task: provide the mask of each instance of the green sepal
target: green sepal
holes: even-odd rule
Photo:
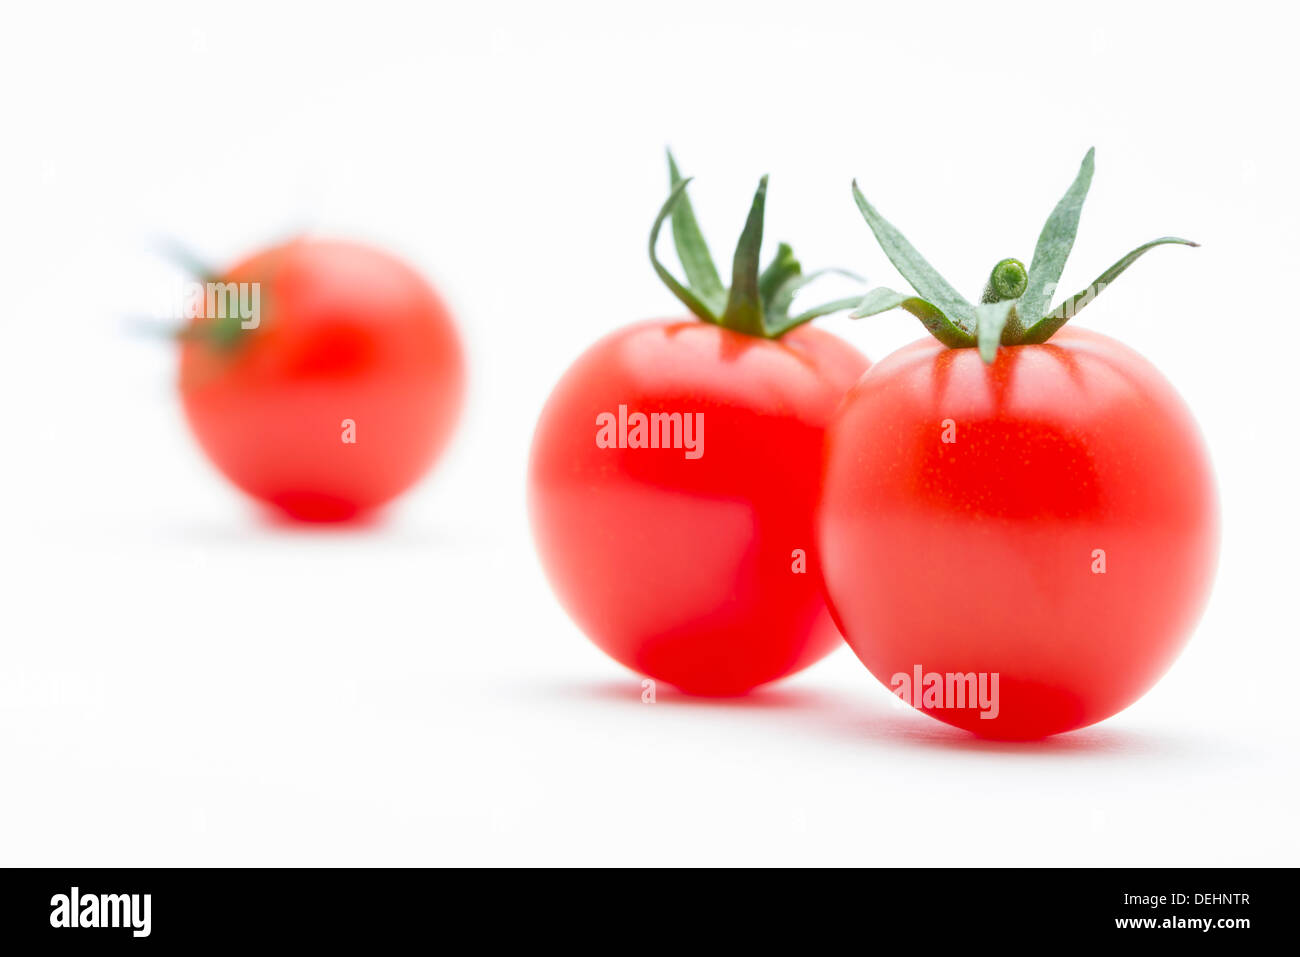
[[[990,364],[996,359],[996,353],[1011,314],[1015,308],[1016,300],[1004,300],[996,302],[976,305],[978,351],[985,364]]]
[[[774,338],[778,337],[798,326],[815,319],[838,312],[852,309],[860,300],[859,296],[854,295],[829,301],[818,306],[810,308],[792,316],[787,317],[769,327],[768,334]]]
[[[853,319],[868,317],[898,308],[904,309],[922,322],[927,331],[944,345],[951,348],[964,348],[976,345],[975,337],[954,323],[935,305],[921,298],[902,294],[885,287],[876,287],[868,292],[848,316]]]
[[[802,267],[794,255],[791,247],[785,243],[780,243],[772,261],[761,273],[758,280],[760,298],[766,303],[773,303],[778,292],[786,286],[798,281],[802,275]]]
[[[720,315],[726,306],[727,295],[706,242],[698,225],[689,197],[684,192],[672,211],[671,224],[675,248],[690,287],[698,298],[706,304],[714,315]],[[670,176],[670,189],[683,181],[672,154],[669,150],[667,154]]]
[[[690,311],[702,320],[717,324],[720,316],[715,312],[689,288],[678,281],[658,259],[656,251],[657,242],[663,222],[670,216],[678,203],[684,198],[686,188],[691,181],[688,177],[676,183],[659,211],[651,230],[649,244],[649,253],[653,268],[664,283]]]
[[[829,267],[806,274],[796,270],[792,276],[776,289],[767,300],[769,313],[777,315],[787,315],[792,304],[795,295],[805,287],[824,275],[838,275],[849,279],[861,285],[865,285],[865,279],[856,273],[839,268]],[[861,296],[853,296],[852,300],[855,304],[860,300]]]
[[[964,299],[885,218],[866,201],[855,180],[852,184],[854,200],[883,250],[902,276],[908,281],[924,301],[938,309],[954,324],[967,334],[973,333],[975,326],[974,306]]]
[[[1087,195],[1094,172],[1095,149],[1090,148],[1082,161],[1078,174],[1047,220],[1037,242],[1029,269],[1027,284],[1021,300],[1020,314],[1028,325],[1033,325],[1044,316],[1075,241],[1082,207]]]
[[[1149,250],[1161,245],[1176,244],[1197,247],[1200,243],[1176,237],[1162,237],[1135,248],[1106,270],[1084,290],[1066,299],[1058,306],[1027,329],[1021,341],[1028,343],[1041,343],[1046,341],[1120,275]]]
[[[189,247],[173,237],[167,237],[160,242],[157,248],[162,257],[197,281],[205,283],[220,281],[220,273]]]
[[[726,307],[720,319],[721,324],[738,331],[761,337],[766,335],[764,302],[760,292],[759,269],[768,178],[765,174],[759,182],[745,226],[738,241],[733,263],[732,284],[728,292]]]

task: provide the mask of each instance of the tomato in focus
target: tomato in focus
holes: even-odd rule
[[[1156,683],[1183,646],[1205,603],[1217,559],[1217,507],[1211,469],[1195,423],[1170,385],[1145,359],[1113,339],[1068,327],[1044,344],[1003,347],[988,366],[975,349],[950,349],[933,340],[920,341],[880,361],[849,393],[828,432],[818,538],[830,607],[850,646],[876,678],[935,718],[990,738],[1036,738],[1093,724],[1125,708]],[[991,707],[959,706],[950,696],[924,702],[913,675],[997,675],[997,700]]]
[[[598,341],[567,370],[543,409],[533,441],[529,471],[530,516],[541,562],[562,604],[587,635],[610,656],[637,672],[700,695],[735,695],[804,668],[829,653],[841,641],[827,612],[813,553],[813,522],[824,430],[842,396],[867,367],[866,358],[839,338],[804,325],[772,340],[693,320],[644,322],[624,328]],[[619,420],[621,406],[627,416],[665,412],[702,426],[676,447],[602,447],[599,424]]]

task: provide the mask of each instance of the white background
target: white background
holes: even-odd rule
[[[4,464],[0,469],[0,863],[18,865],[522,863],[1297,864],[1296,392],[1297,143],[1294,10],[1281,4],[1149,4],[694,3],[323,5],[6,6],[0,26],[0,258],[4,271],[0,376]],[[524,459],[540,403],[568,363],[600,334],[637,319],[682,312],[646,263],[646,232],[666,192],[663,145],[675,147],[716,254],[727,258],[759,175],[771,172],[768,239],[789,238],[808,267],[838,263],[899,284],[849,199],[852,176],[938,267],[973,295],[997,258],[1029,255],[1040,225],[1094,144],[1097,173],[1065,284],[1083,285],[1130,247],[1160,234],[1189,235],[1205,247],[1155,250],[1080,317],[1084,325],[1122,338],[1154,361],[1186,397],[1209,439],[1221,485],[1225,537],[1213,601],[1182,659],[1146,698],[1101,726],[1033,745],[991,745],[901,709],[845,648],[796,678],[733,703],[694,702],[661,687],[657,705],[641,704],[639,678],[602,656],[554,602],[533,556],[524,513]],[[321,530],[272,527],[214,473],[187,434],[174,388],[174,350],[128,327],[177,276],[153,250],[160,237],[178,237],[219,263],[301,228],[376,241],[418,264],[454,304],[471,356],[471,396],[451,454],[373,528]],[[823,320],[875,359],[922,334],[914,319]]]

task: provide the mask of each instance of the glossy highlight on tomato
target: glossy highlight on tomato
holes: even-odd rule
[[[447,444],[459,413],[464,387],[463,354],[450,312],[429,284],[413,269],[385,252],[355,243],[300,238],[249,257],[219,277],[224,283],[260,283],[261,318],[255,328],[215,327],[213,319],[195,319],[182,344],[179,386],[187,418],[206,456],[241,490],[292,517],[307,521],[349,520],[392,500],[422,477]]]
[[[1146,692],[1175,660],[1203,608],[1213,576],[1218,540],[1217,504],[1210,465],[1195,423],[1172,387],[1144,358],[1115,339],[1068,327],[1043,344],[1002,347],[988,366],[975,349],[950,349],[933,340],[919,341],[877,363],[849,393],[829,430],[817,536],[831,609],[850,646],[877,679],[896,692],[919,666],[926,675],[998,674],[996,717],[946,698],[922,711],[987,738],[1030,739],[1083,727],[1117,713]]]
[[[734,695],[802,669],[832,651],[841,641],[826,610],[813,551],[813,517],[825,427],[842,396],[867,367],[867,360],[846,342],[806,325],[772,341],[689,319],[638,323],[620,330],[595,343],[565,373],[543,409],[533,441],[529,470],[529,508],[537,549],[547,576],[565,608],[593,642],[613,658],[642,674],[701,695]],[[599,426],[622,407],[626,413],[696,415],[703,428],[696,458],[680,447],[601,447]]]

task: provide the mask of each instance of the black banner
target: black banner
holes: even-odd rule
[[[1163,869],[1133,870],[1006,869],[765,871],[670,870],[601,872],[279,869],[50,869],[0,871],[0,942],[94,950],[267,942],[317,943],[370,949],[411,941],[459,938],[494,944],[508,938],[560,944],[585,940],[640,949],[676,948],[683,933],[725,941],[770,943],[784,935],[806,943],[849,935],[866,948],[925,950],[937,944],[983,946],[993,941],[1034,942],[1132,938],[1145,946],[1165,940],[1179,949],[1194,941],[1235,948],[1259,933],[1286,933],[1295,874],[1292,870]]]

